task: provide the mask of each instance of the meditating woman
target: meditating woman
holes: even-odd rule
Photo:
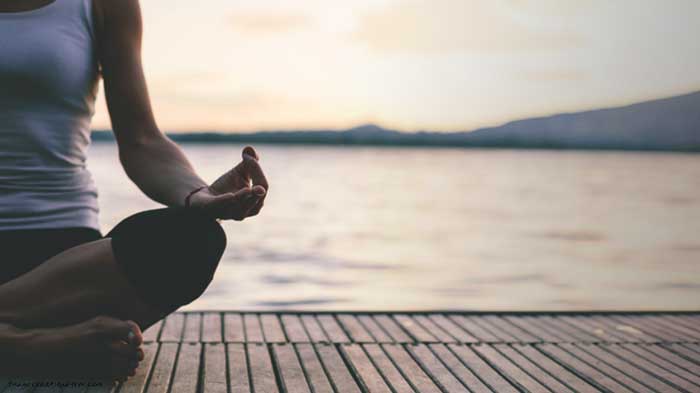
[[[140,56],[142,25],[138,0],[4,0],[0,2],[0,253],[0,375],[45,374],[87,377],[106,377],[122,380],[133,374],[143,356],[141,331],[201,295],[211,280],[227,242],[217,219],[241,220],[259,213],[269,189],[254,148],[244,148],[241,162],[209,186],[197,175],[180,148],[160,132],[154,120],[142,68]],[[99,78],[104,79],[104,88],[122,165],[130,179],[150,198],[168,207],[129,216],[103,237],[98,224],[97,192],[84,163]]]

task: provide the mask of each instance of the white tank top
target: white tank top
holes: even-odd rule
[[[95,40],[92,21],[91,0],[57,0],[44,7],[29,11],[10,13],[0,13],[0,230],[50,228],[87,227],[99,230],[98,215],[97,190],[85,165],[87,149],[90,143],[90,123],[93,114],[99,76],[94,44]]]

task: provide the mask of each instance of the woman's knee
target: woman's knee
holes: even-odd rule
[[[181,208],[165,208],[138,213],[119,223],[107,236],[112,238],[112,248],[118,263],[122,266],[127,278],[143,301],[164,311],[169,311],[191,302],[200,296],[210,283],[226,246],[226,237],[224,231],[216,220],[203,216],[192,210]]]

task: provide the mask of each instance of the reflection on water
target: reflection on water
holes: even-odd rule
[[[259,146],[262,160],[272,187],[262,215],[246,221],[224,223],[230,244],[217,274],[206,294],[187,309],[428,309],[700,309],[700,156],[679,154],[489,150]],[[158,207],[135,188],[119,168],[115,145],[99,143],[92,146],[88,163],[100,188],[101,215],[104,233],[126,216],[140,210]],[[240,145],[184,145],[187,154],[203,176],[210,181],[239,161]]]

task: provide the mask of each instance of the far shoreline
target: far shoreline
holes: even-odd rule
[[[611,144],[582,144],[574,146],[568,144],[546,143],[487,143],[451,142],[415,140],[415,134],[403,133],[409,140],[394,140],[390,141],[367,138],[358,139],[340,138],[314,138],[309,136],[297,137],[290,135],[279,137],[270,137],[268,132],[263,132],[248,134],[199,132],[197,133],[165,133],[169,138],[180,144],[205,145],[248,144],[282,146],[337,147],[341,148],[366,147],[408,149],[414,148],[500,150],[534,150],[557,151],[617,152],[674,153],[695,154],[700,153],[700,147],[681,148],[677,147],[635,146],[623,146]],[[92,135],[92,143],[116,143],[112,132],[107,130],[93,130]],[[342,131],[331,131],[336,134]],[[297,132],[287,132],[291,134],[297,134]],[[312,134],[317,131],[307,131]]]

